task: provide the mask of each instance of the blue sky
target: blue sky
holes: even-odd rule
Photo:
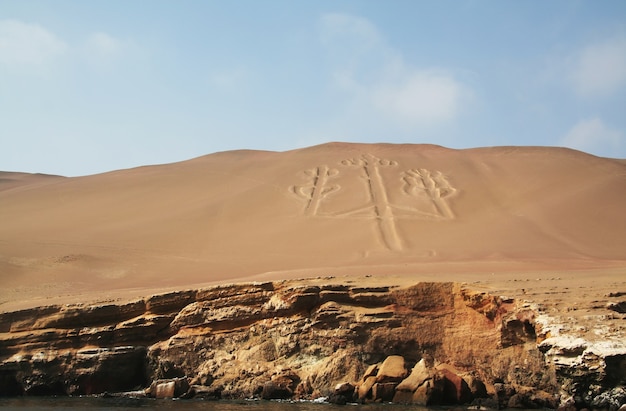
[[[218,151],[244,148],[282,151],[332,141],[412,143],[431,143],[456,148],[502,145],[567,146],[603,156],[626,158],[626,1],[482,1],[464,0],[422,1],[277,1],[108,0],[72,1],[0,0],[0,170],[48,173],[75,176],[143,165],[179,161]]]

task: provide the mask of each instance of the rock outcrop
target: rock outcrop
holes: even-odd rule
[[[623,401],[626,353],[616,349],[605,355],[577,340],[565,342],[547,334],[547,325],[539,309],[529,304],[470,290],[457,283],[419,283],[409,287],[367,287],[325,279],[232,285],[157,295],[132,302],[89,305],[51,306],[0,314],[0,395],[77,395],[124,392],[161,398],[186,397],[224,398],[307,399],[326,397],[333,403],[383,401],[424,405],[473,403],[498,407],[549,407],[566,406],[617,409]],[[560,364],[560,357],[569,358],[576,367]]]

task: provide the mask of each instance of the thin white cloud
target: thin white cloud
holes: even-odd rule
[[[583,120],[574,125],[565,136],[561,139],[560,144],[563,146],[600,155],[606,155],[610,156],[612,151],[618,148],[624,140],[624,133],[618,130],[613,129],[608,126],[598,117]]]
[[[411,70],[400,78],[398,83],[393,84],[383,83],[372,87],[370,97],[374,106],[387,115],[410,124],[432,124],[451,119],[457,114],[462,92],[462,86],[452,77],[445,74],[427,70]]]
[[[81,52],[81,57],[97,72],[106,73],[118,66],[118,62],[124,57],[128,57],[129,53],[136,54],[137,50],[132,43],[118,38],[105,32],[94,32],[85,38]]]
[[[377,116],[380,121],[385,121],[405,129],[439,124],[456,117],[460,110],[461,102],[470,94],[469,89],[454,77],[450,71],[429,67],[419,68],[406,64],[402,54],[387,44],[378,29],[366,19],[344,14],[330,14],[322,17],[321,38],[329,51],[334,69],[333,78],[335,87],[345,93],[351,101],[351,112],[361,112],[363,117]]]
[[[569,78],[576,92],[583,97],[601,97],[610,95],[626,86],[626,36],[619,36],[600,43],[590,45],[584,48],[574,59],[574,65],[570,74]]]
[[[122,44],[121,41],[106,33],[102,32],[97,32],[90,35],[87,39],[87,45],[89,52],[101,57],[106,57],[114,55],[120,52],[122,48]]]
[[[0,65],[16,66],[27,65],[40,65],[57,56],[64,54],[68,50],[69,46],[55,35],[55,34],[36,24],[27,23],[17,20],[0,20]]]

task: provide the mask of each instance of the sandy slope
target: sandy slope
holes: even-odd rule
[[[378,275],[480,282],[500,291],[541,294],[544,283],[524,287],[517,281],[554,280],[553,287],[598,285],[597,290],[626,287],[626,162],[559,148],[507,147],[455,150],[429,145],[369,145],[334,143],[286,152],[237,151],[218,153],[178,163],[125,170],[74,178],[0,172],[0,311],[50,302],[114,298],[166,288],[182,289],[196,284],[329,275]]]

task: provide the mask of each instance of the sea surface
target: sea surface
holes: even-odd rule
[[[13,409],[23,411],[29,410],[43,411],[52,410],[56,411],[67,410],[114,411],[136,411],[142,409],[149,410],[214,411],[334,411],[342,410],[377,411],[403,411],[407,410],[426,411],[445,411],[451,408],[436,407],[431,408],[393,404],[357,404],[341,406],[323,403],[301,402],[255,401],[219,401],[197,400],[166,400],[125,398],[113,397],[106,398],[98,397],[21,397],[19,398],[0,398],[0,409],[5,410]]]

